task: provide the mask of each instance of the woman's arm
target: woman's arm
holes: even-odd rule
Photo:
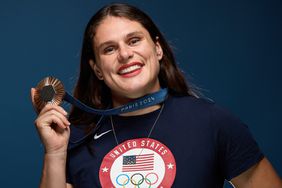
[[[277,174],[272,166],[269,161],[265,158],[260,161],[260,162],[249,169],[238,176],[232,179],[231,182],[236,188],[282,188],[282,182],[280,178]]]
[[[44,164],[42,174],[42,176],[40,184],[40,188],[72,188],[74,187],[70,184],[66,183],[65,171],[66,159],[66,154],[64,153],[60,154],[52,154],[54,155],[45,154],[44,159]]]
[[[48,104],[40,111],[35,121],[35,126],[40,137],[42,144],[43,142],[45,152],[44,157],[44,161],[41,180],[40,184],[40,188],[67,188],[66,179],[66,166],[67,150],[68,142],[70,134],[70,123],[67,118],[67,112],[61,107],[56,105]],[[31,88],[31,98],[34,106],[34,101],[35,89]]]
[[[44,157],[44,162],[41,180],[40,184],[40,188],[63,188],[67,187],[66,184],[66,177],[65,173],[66,163],[66,152],[62,152],[64,153],[49,154],[45,154]]]

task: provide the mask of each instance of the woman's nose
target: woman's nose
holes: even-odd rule
[[[118,60],[122,62],[125,62],[129,59],[133,57],[133,51],[129,46],[123,45],[125,46],[120,46],[119,49],[118,56]]]

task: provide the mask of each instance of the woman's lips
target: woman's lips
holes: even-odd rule
[[[118,71],[118,74],[124,77],[131,77],[136,75],[140,73],[141,71],[142,66],[143,68],[143,64],[139,62],[135,62],[127,64],[126,64],[120,67]]]

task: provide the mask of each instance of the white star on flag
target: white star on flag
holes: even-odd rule
[[[168,169],[173,169],[173,166],[175,166],[171,163],[170,163],[167,165]]]
[[[102,172],[108,172],[108,168],[105,166],[102,170]]]

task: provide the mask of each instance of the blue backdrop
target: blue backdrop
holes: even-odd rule
[[[186,76],[202,89],[205,95],[230,110],[248,124],[251,131],[265,154],[273,164],[280,176],[282,176],[281,119],[282,90],[281,85],[282,41],[282,0],[218,0],[212,1],[204,0],[190,1],[170,0],[162,1],[154,0],[136,1],[122,1],[136,5],[147,12],[160,28],[173,47],[180,67],[185,71]],[[1,165],[0,179],[1,187],[37,187],[41,174],[43,150],[33,124],[35,117],[29,98],[30,88],[47,75],[52,75],[61,79],[69,91],[71,91],[77,77],[82,36],[86,23],[96,10],[110,1],[92,0],[81,1],[73,0],[48,1],[34,0],[19,1],[12,0],[0,2],[0,37],[1,87],[1,128],[0,139],[1,153],[0,157]]]

